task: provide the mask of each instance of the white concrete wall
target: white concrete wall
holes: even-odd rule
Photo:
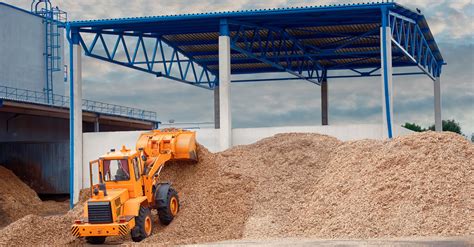
[[[43,54],[45,49],[45,27],[42,22],[42,18],[11,7],[6,5],[0,4],[0,85],[42,92],[45,85],[45,59]],[[53,82],[54,93],[64,95],[65,92],[64,79],[62,68],[64,63],[61,58],[61,71],[54,73]],[[62,28],[61,31],[61,43],[63,38]],[[64,49],[64,44],[62,43],[60,49]]]
[[[350,140],[367,139],[382,139],[382,126],[374,124],[359,125],[346,125],[314,126],[269,127],[263,128],[241,128],[232,130],[233,142],[233,146],[240,145],[250,144],[267,137],[280,133],[298,132],[303,133],[317,133],[330,135],[344,141]],[[125,131],[123,132],[110,132],[88,133],[83,133],[83,174],[76,174],[76,179],[82,179],[83,183],[83,187],[88,187],[90,183],[89,180],[89,167],[88,162],[97,158],[113,148],[120,149],[123,144],[129,147],[134,147],[139,136],[142,131]],[[212,152],[218,152],[220,148],[219,141],[219,129],[196,129],[197,141]],[[405,135],[413,132],[404,128],[395,126],[394,129],[395,136]],[[77,187],[74,191],[79,191]]]

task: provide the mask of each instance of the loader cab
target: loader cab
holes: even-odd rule
[[[134,150],[130,150],[123,146],[121,150],[117,151],[112,149],[106,154],[102,156],[97,160],[90,163],[90,172],[92,196],[97,198],[106,196],[107,191],[112,191],[116,189],[127,189],[130,198],[138,197],[143,195],[142,181],[143,165],[139,153]]]

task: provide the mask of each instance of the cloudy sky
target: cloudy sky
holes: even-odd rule
[[[136,107],[156,111],[161,121],[166,122],[171,119],[181,122],[206,122],[213,121],[213,95],[211,91],[156,77],[85,57],[83,61],[84,97],[90,99]],[[397,0],[396,2],[411,8],[420,8],[426,17],[443,55],[448,64],[444,69],[442,76],[442,99],[443,119],[454,119],[460,122],[464,133],[468,135],[474,132],[474,24],[474,3],[470,0]],[[233,123],[235,127],[249,127],[320,124],[320,90],[318,86],[305,81],[285,81],[287,82],[243,83],[232,85],[232,105]],[[196,1],[142,0],[129,1],[123,0],[96,0],[66,1],[52,0],[53,3],[68,12],[69,20],[110,18],[233,10],[357,2],[363,1],[321,0],[267,0],[263,1],[243,0],[200,0]],[[381,94],[379,78],[365,78],[363,79],[335,79],[329,81],[329,114],[330,124],[373,123],[381,122]],[[406,122],[415,122],[427,127],[434,122],[432,81],[425,76],[394,77],[394,123],[400,125]],[[30,0],[19,1],[6,0],[5,2],[29,9]]]

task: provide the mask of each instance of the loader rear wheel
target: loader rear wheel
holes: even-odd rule
[[[85,238],[87,242],[87,243],[97,245],[95,244],[99,245],[97,244],[103,244],[105,242],[106,238],[105,236],[95,236],[93,237],[87,237]]]
[[[164,184],[158,188],[157,203],[157,208],[158,214],[160,221],[163,225],[169,225],[177,214],[179,210],[179,201],[178,194],[175,189],[168,184]]]
[[[136,242],[139,242],[151,235],[152,231],[152,225],[151,212],[149,208],[141,206],[139,211],[139,215],[135,217],[135,227],[132,229],[131,234],[132,240]]]

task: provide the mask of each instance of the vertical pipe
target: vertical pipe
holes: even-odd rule
[[[226,19],[222,19],[220,23],[219,50],[219,101],[220,143],[220,147],[221,151],[230,148],[232,144],[232,129],[231,106],[231,102],[230,98],[231,90],[230,86],[231,80],[231,68],[230,45],[230,38],[229,27]]]
[[[54,29],[55,24],[54,23],[54,13],[53,9],[51,9],[50,24],[50,31],[49,29],[50,35],[50,51],[51,55],[50,60],[50,66],[49,75],[50,83],[49,87],[50,101],[51,104],[54,104],[54,85],[53,71],[55,67],[54,61],[57,54],[55,54],[55,50],[54,46],[56,45],[54,41],[55,37],[52,35],[58,32]]]
[[[382,6],[382,24],[380,33],[381,41],[381,59],[382,77],[383,107],[383,127],[384,137],[393,138],[392,127],[392,116],[393,112],[392,95],[392,64],[391,29],[388,23],[388,11],[386,6]]]
[[[321,84],[321,117],[322,125],[328,125],[328,91],[327,76],[327,72],[325,71],[323,75],[323,78]]]
[[[45,93],[45,97],[48,104],[50,103],[49,88],[49,68],[48,49],[48,28],[47,3],[45,12],[43,16],[43,21],[45,25],[45,35],[44,33],[45,39],[45,48],[44,52],[45,62],[45,87],[43,90]]]
[[[441,89],[440,84],[441,82],[440,77],[437,77],[435,81],[434,82],[434,108],[435,114],[434,112],[435,118],[435,131],[439,131],[438,132],[442,131],[442,125],[441,106]]]

